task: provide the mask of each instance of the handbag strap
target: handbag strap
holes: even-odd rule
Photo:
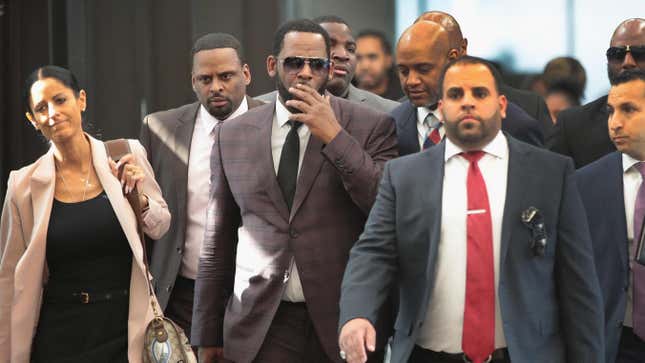
[[[142,209],[140,201],[138,188],[135,186],[133,190],[128,194],[123,193],[130,205],[135,215],[137,222],[137,231],[143,250],[143,259],[147,284],[148,288],[148,292],[154,316],[158,318],[163,316],[157,309],[154,299],[155,295],[154,290],[149,278],[150,275],[145,236],[143,232],[143,226]],[[126,139],[119,139],[109,140],[104,142],[106,149],[108,155],[116,162],[126,155],[131,153],[131,149],[129,143]],[[118,179],[121,180],[123,169],[118,170]]]

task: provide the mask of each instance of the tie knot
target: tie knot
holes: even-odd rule
[[[645,178],[645,162],[636,162],[638,163],[634,164],[634,168],[640,173],[643,178]]]
[[[293,129],[297,130],[302,124],[302,122],[298,121],[289,120],[288,123],[292,129]]]
[[[462,157],[463,157],[471,163],[476,163],[484,156],[485,152],[480,150],[476,150],[478,151],[473,151],[463,152],[461,153]]]
[[[428,127],[432,129],[436,129],[440,128],[442,124],[436,116],[431,112],[426,116],[424,120],[424,124]]]

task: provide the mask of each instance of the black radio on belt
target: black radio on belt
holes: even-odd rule
[[[534,256],[544,256],[547,243],[547,235],[543,216],[539,209],[532,206],[522,212],[521,217],[522,222],[530,230],[530,247]]]

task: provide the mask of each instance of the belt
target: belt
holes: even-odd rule
[[[431,360],[467,363],[473,362],[463,353],[454,353],[438,352],[426,349],[419,346],[415,346],[415,350],[420,351],[421,355],[423,355],[424,360],[433,361]],[[507,348],[499,348],[494,351],[484,362],[510,362],[510,359]]]
[[[100,292],[76,292],[66,293],[51,291],[46,291],[44,295],[44,301],[51,303],[72,303],[87,304],[107,301],[127,298],[129,295],[129,289],[123,289],[121,290],[115,290]]]

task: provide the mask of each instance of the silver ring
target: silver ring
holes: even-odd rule
[[[346,360],[346,355],[345,351],[341,350],[340,349],[339,354],[342,360]]]

